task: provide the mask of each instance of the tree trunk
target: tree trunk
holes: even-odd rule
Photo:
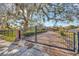
[[[24,30],[27,30],[28,28],[28,20],[24,21]]]

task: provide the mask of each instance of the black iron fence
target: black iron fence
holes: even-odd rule
[[[64,34],[60,36],[64,39],[62,39],[63,46],[64,44],[63,48],[64,48],[75,51],[75,50],[76,46],[75,48],[76,44],[75,46],[76,42],[76,38],[78,38],[74,36],[78,34],[74,33],[75,32],[69,32],[67,31],[63,33]]]
[[[0,30],[0,39],[3,39],[7,41],[14,41],[16,37],[16,33],[15,30]]]
[[[67,31],[65,32],[66,36],[63,36],[66,44],[67,44],[67,48],[66,46],[67,49],[71,49],[76,52],[79,53],[79,32],[77,31],[68,31],[70,32]]]

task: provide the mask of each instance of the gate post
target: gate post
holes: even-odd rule
[[[77,39],[78,42],[77,51],[79,54],[79,31],[77,35],[78,35],[78,41]]]
[[[76,32],[75,35],[75,53],[79,53],[79,32]]]
[[[16,29],[16,40],[14,41],[19,41],[21,38],[21,31],[18,29]]]
[[[74,41],[73,39],[74,43],[74,48],[73,49],[75,53],[76,51],[76,36],[75,38],[76,33],[74,33],[73,37],[74,35]]]
[[[35,42],[37,42],[37,26],[35,26]]]

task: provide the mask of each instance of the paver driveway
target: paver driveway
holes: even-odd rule
[[[38,40],[38,42],[43,43],[43,44],[53,45],[53,46],[62,47],[63,48],[73,49],[73,45],[69,46],[70,42],[69,42],[61,37],[61,35],[58,34],[58,33],[52,31],[49,31],[45,33],[42,33],[37,35],[37,40]],[[49,53],[50,55],[74,55],[74,52],[73,51],[68,51],[68,50],[60,49],[60,48],[56,48],[56,47],[46,47],[46,46],[44,46],[45,49],[44,50],[46,50],[47,53]],[[25,40],[30,40],[30,41],[34,41],[35,40],[35,37],[34,36],[28,37],[25,38]],[[48,51],[47,51],[48,50]]]
[[[74,47],[72,43],[74,42],[71,42],[67,39],[69,38],[65,38],[65,40],[61,35],[57,33],[52,31],[47,31],[49,32],[42,33],[37,35],[37,42],[39,42],[45,44],[51,45],[63,48],[73,49],[73,47]],[[30,36],[32,37],[25,37],[25,41],[26,40],[34,41],[35,40],[35,36]],[[71,40],[73,41],[73,39]]]
[[[50,47],[45,45],[37,44],[33,43],[33,47],[32,47],[28,49],[29,44],[27,47],[26,45],[28,44],[26,40],[30,40],[34,41],[35,37],[33,36],[29,37],[25,37],[21,42],[20,40],[20,45],[23,44],[23,46],[19,46],[17,45],[11,44],[6,48],[3,49],[5,50],[0,51],[1,54],[0,55],[5,55],[5,56],[9,55],[14,56],[24,56],[22,55],[26,56],[28,55],[31,56],[43,56],[47,55],[58,56],[64,56],[77,55],[72,51],[66,50],[54,47]],[[65,47],[63,46],[67,47],[67,43],[63,40],[59,34],[51,31],[47,31],[49,32],[39,34],[37,35],[38,41],[38,42],[46,44],[58,46],[63,47]]]

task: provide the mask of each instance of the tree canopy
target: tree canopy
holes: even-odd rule
[[[26,30],[29,24],[29,20],[36,19],[33,17],[36,17],[37,21],[36,22],[41,20],[41,19],[45,22],[46,21],[51,21],[49,20],[54,21],[55,21],[54,25],[55,27],[56,23],[60,21],[62,22],[66,21],[64,22],[71,22],[75,20],[73,19],[77,19],[78,21],[79,17],[79,11],[78,13],[79,9],[79,4],[75,4],[74,2],[74,4],[66,3],[0,3],[0,23],[1,21],[6,22],[4,20],[8,21],[8,20],[12,19],[15,20],[19,19],[23,19],[24,21],[22,25],[23,25]],[[3,19],[4,18],[6,19]],[[7,22],[6,23],[7,25]]]

